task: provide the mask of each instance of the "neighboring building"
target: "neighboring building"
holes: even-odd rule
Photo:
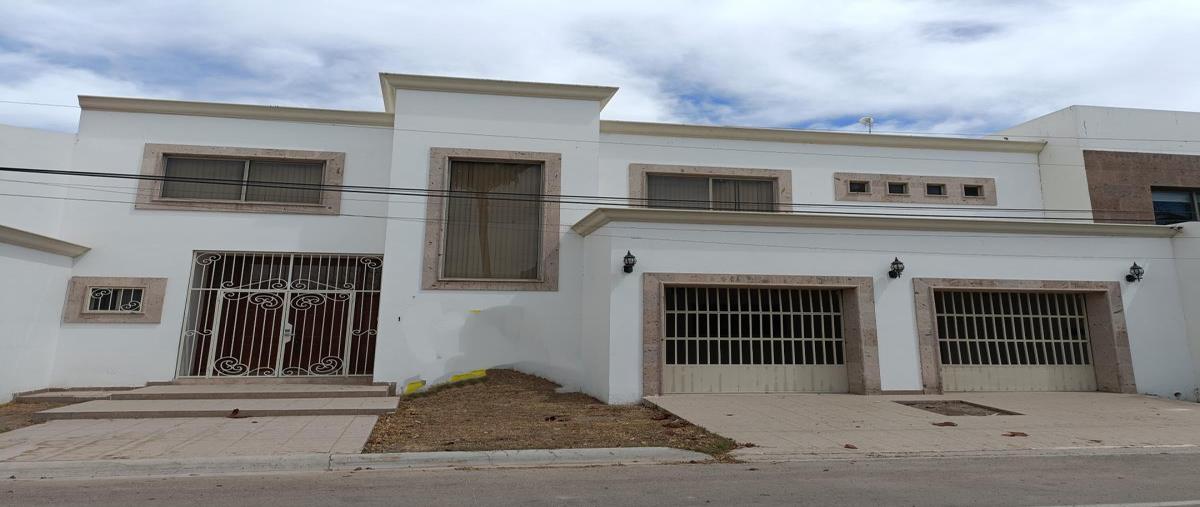
[[[434,381],[477,368],[511,365],[616,404],[657,393],[798,391],[871,393],[973,390],[1098,390],[1196,398],[1199,338],[1187,318],[1200,294],[1200,248],[1191,227],[1092,222],[1091,158],[1078,130],[1049,137],[1034,126],[1077,109],[1071,108],[999,134],[1015,140],[859,134],[603,121],[598,116],[616,88],[383,74],[385,112],[340,111],[82,96],[79,134],[72,136],[9,128],[0,131],[0,166],[68,170],[126,178],[0,173],[0,276],[15,281],[0,301],[0,395],[42,387],[129,385],[186,377],[313,376]],[[1134,262],[1145,269],[1142,280],[1125,281]],[[1194,137],[1200,126],[1185,126],[1175,137]]]

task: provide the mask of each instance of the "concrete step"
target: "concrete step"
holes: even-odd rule
[[[13,402],[37,402],[60,403],[78,403],[95,400],[109,399],[112,394],[124,390],[113,390],[105,388],[97,388],[99,389],[61,390],[53,390],[15,395]]]
[[[372,396],[366,397],[288,398],[250,399],[176,399],[154,400],[97,400],[36,412],[33,417],[38,420],[69,419],[117,419],[140,418],[207,417],[228,417],[237,408],[239,417],[304,416],[323,415],[380,415],[394,412],[400,398]]]
[[[316,384],[189,384],[185,385],[156,385],[125,391],[112,393],[108,400],[158,400],[181,399],[279,399],[302,398],[355,398],[386,397],[390,395],[388,385]]]

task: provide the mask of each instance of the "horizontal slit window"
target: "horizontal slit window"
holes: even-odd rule
[[[739,211],[777,211],[776,181],[767,179],[729,178],[715,177],[649,174],[647,178],[646,192],[649,206],[657,208],[708,209]]]
[[[160,197],[172,199],[232,201],[255,203],[320,204],[322,200],[322,185],[324,178],[324,162],[188,157],[168,156],[165,162]]]

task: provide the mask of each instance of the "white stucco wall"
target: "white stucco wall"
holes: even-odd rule
[[[874,278],[881,379],[884,390],[921,389],[911,278],[919,277],[1049,280],[1121,281],[1138,391],[1169,397],[1178,392],[1194,397],[1195,379],[1179,292],[1178,276],[1170,239],[1040,236],[1036,235],[793,228],[738,227],[705,225],[610,223],[589,236],[611,243],[608,266],[618,266],[627,249],[639,259],[634,274],[612,278],[610,331],[611,337],[609,402],[632,403],[641,397],[641,272],[870,276]],[[1122,280],[1133,260],[1146,267],[1146,280],[1133,285]],[[897,255],[907,264],[902,279],[887,278],[887,265]],[[593,285],[589,290],[604,290]]]
[[[13,393],[49,387],[52,363],[57,343],[62,301],[71,269],[72,258],[0,243],[0,277],[6,290],[0,291],[0,308],[4,309],[0,317],[0,404],[7,402]]]
[[[383,253],[384,218],[386,207],[382,195],[344,193],[341,210],[344,216],[149,210],[135,210],[132,203],[137,181],[96,178],[90,181],[77,177],[72,182],[104,187],[91,189],[70,189],[69,197],[111,202],[68,201],[62,235],[93,248],[75,262],[73,276],[167,277],[168,281],[161,324],[63,324],[51,380],[53,386],[130,385],[173,379],[192,256],[194,250],[368,253]],[[379,128],[187,116],[86,111],[82,114],[74,167],[78,171],[138,174],[145,143],[161,143],[335,151],[347,153],[343,184],[387,186],[392,131]],[[64,295],[55,296],[53,303],[61,306]]]
[[[61,187],[47,185],[46,183],[60,184],[66,182],[65,177],[0,171],[0,194],[7,194],[0,197],[0,225],[6,226],[57,238],[62,215],[63,201],[51,198],[63,196],[64,191]],[[42,130],[0,125],[0,167],[59,170],[70,169],[76,135]],[[41,198],[20,196],[46,196]]]
[[[375,374],[376,380],[401,381],[419,377],[429,381],[443,380],[450,374],[481,368],[510,365],[555,380],[569,389],[579,389],[582,378],[581,351],[582,238],[561,232],[559,286],[556,292],[506,291],[420,290],[420,278],[425,229],[423,198],[396,198],[390,203],[389,214],[400,218],[388,222],[382,304]],[[562,154],[562,194],[595,194],[599,103],[591,101],[460,94],[402,90],[397,93],[391,183],[395,187],[423,188],[427,187],[430,148],[439,147],[550,152]],[[586,213],[584,206],[563,204],[560,219],[563,231]]]
[[[1197,389],[1191,393],[1192,398],[1200,400],[1200,314],[1196,311],[1200,301],[1200,223],[1191,222],[1180,225],[1182,232],[1171,240],[1179,277],[1179,299],[1185,310],[1187,335],[1190,343]]]

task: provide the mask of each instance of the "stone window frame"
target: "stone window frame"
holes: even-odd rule
[[[838,289],[850,292],[851,296],[843,298],[842,305],[845,357],[849,394],[880,394],[881,390],[874,294],[874,281],[872,277],[839,276],[734,274],[686,273],[656,273],[642,273],[642,396],[662,395],[663,356],[663,310],[665,286],[730,287],[769,287],[815,289]]]
[[[835,200],[840,201],[899,203],[956,205],[997,206],[995,178],[943,176],[909,175],[897,174],[835,172],[833,176]],[[865,181],[869,183],[869,192],[849,192],[850,181],[859,182]],[[904,194],[895,194],[887,192],[890,183],[903,183],[908,185],[908,192]],[[928,184],[939,184],[945,186],[946,193],[942,195],[927,194],[924,190]],[[976,185],[982,187],[984,195],[977,197],[965,196],[964,189],[968,185]],[[923,191],[913,191],[919,188]]]
[[[792,211],[792,171],[788,170],[732,167],[632,163],[629,166],[629,194],[631,205],[638,207],[646,207],[648,175],[667,175],[705,177],[723,177],[735,179],[773,180],[777,204],[777,211],[783,212]],[[711,210],[715,211],[731,211],[729,210]]]
[[[137,277],[107,277],[75,276],[69,280],[63,315],[63,323],[160,323],[166,288],[167,278]],[[113,312],[87,312],[88,290],[93,287],[139,288],[143,290],[140,312],[121,313]]]
[[[428,183],[427,188],[432,191],[427,198],[425,230],[422,258],[421,288],[427,290],[553,291],[557,291],[559,279],[560,221],[560,204],[555,200],[543,200],[541,258],[538,278],[530,280],[513,280],[444,278],[442,274],[444,245],[444,233],[447,199],[437,193],[448,190],[450,163],[455,159],[478,161],[540,163],[543,168],[542,195],[557,196],[561,194],[561,153],[434,147],[430,149]]]
[[[322,185],[329,187],[342,186],[346,153],[340,152],[196,145],[146,143],[139,174],[148,178],[140,179],[134,209],[155,210],[173,210],[335,215],[340,213],[341,191],[336,189],[321,191],[321,202],[316,204],[298,203],[245,202],[209,199],[161,198],[166,159],[171,156],[206,158],[227,158],[297,162],[320,162],[324,164]]]
[[[1084,294],[1093,369],[1096,377],[1097,392],[1136,393],[1136,388],[1120,283],[1105,281],[1022,280],[988,279],[914,278],[912,282],[923,392],[927,394],[942,394],[941,368],[934,314],[934,292],[938,290],[993,292],[1063,292]]]

